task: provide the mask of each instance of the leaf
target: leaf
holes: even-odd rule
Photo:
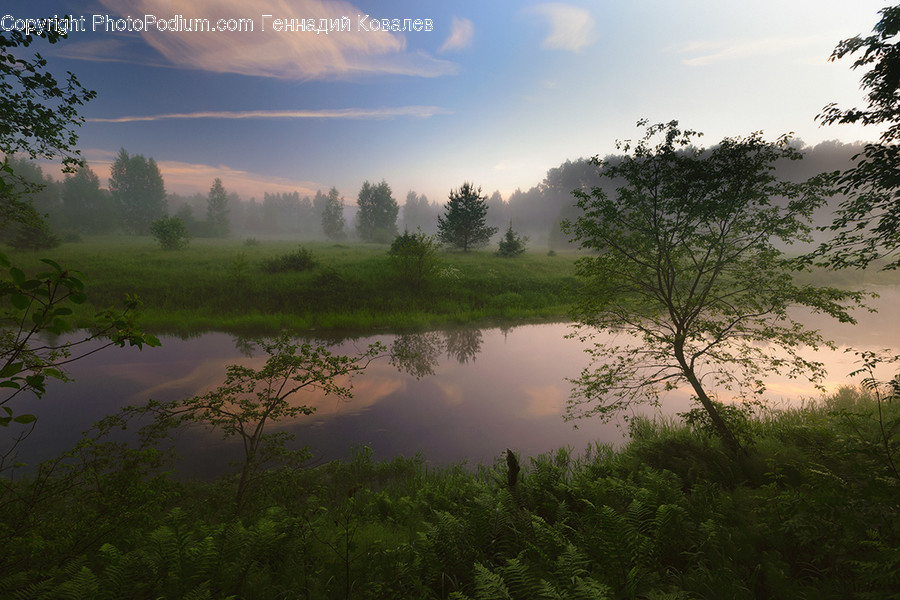
[[[16,362],[14,363],[9,363],[3,367],[0,371],[0,378],[8,378],[13,376],[19,373],[23,370],[24,364],[23,362]]]
[[[13,281],[17,286],[21,286],[25,283],[26,279],[24,272],[20,269],[16,267],[13,267],[8,270]]]
[[[64,375],[59,369],[53,368],[46,368],[42,370],[44,375],[58,379],[65,379]]]
[[[36,415],[28,414],[17,415],[13,420],[14,422],[20,424],[29,424],[35,422],[37,419]]]
[[[62,272],[63,270],[61,266],[56,262],[50,259],[41,259],[41,263],[42,262],[51,266],[58,272]]]
[[[15,293],[9,298],[14,307],[19,310],[26,310],[28,307],[31,301],[29,297],[23,294],[19,293]]]

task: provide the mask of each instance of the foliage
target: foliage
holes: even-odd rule
[[[322,395],[348,399],[352,396],[350,384],[343,381],[347,376],[362,371],[382,348],[374,344],[362,355],[354,357],[334,354],[325,347],[292,341],[286,334],[271,340],[260,339],[255,342],[269,357],[260,369],[239,365],[229,365],[224,385],[211,392],[158,408],[150,406],[168,419],[175,418],[180,422],[203,423],[219,431],[226,437],[239,437],[243,448],[243,462],[234,502],[240,510],[247,493],[262,465],[273,460],[280,462],[307,458],[304,453],[287,452],[286,445],[294,436],[282,431],[274,433],[266,430],[278,422],[315,413],[316,407],[305,403],[293,404],[289,401],[301,390],[317,392]]]
[[[262,263],[262,270],[267,273],[300,272],[308,271],[313,269],[318,265],[313,253],[304,246],[300,246],[292,252],[283,254],[276,257],[265,259]]]
[[[87,165],[82,165],[72,176],[67,176],[63,184],[61,193],[62,211],[67,227],[83,233],[107,233],[116,227],[118,223],[118,216],[115,205],[108,193],[101,189],[99,178]]]
[[[61,155],[64,167],[69,171],[80,163],[79,152],[75,147],[78,139],[71,126],[81,124],[84,119],[77,114],[79,107],[96,96],[96,92],[85,89],[72,73],[68,73],[65,82],[60,82],[46,69],[47,61],[38,52],[27,58],[18,57],[12,52],[17,48],[29,48],[38,37],[54,45],[64,37],[52,27],[35,36],[27,35],[15,29],[0,31],[0,120],[4,125],[0,132],[0,152],[7,156],[20,152],[27,153],[30,158],[53,158]]]
[[[760,415],[746,422],[756,443],[742,462],[732,461],[718,440],[672,422],[635,420],[633,440],[620,448],[596,445],[577,455],[566,449],[524,460],[516,490],[507,488],[504,462],[482,467],[428,467],[423,457],[376,462],[371,449],[356,449],[348,459],[306,469],[273,469],[239,516],[230,509],[231,487],[220,482],[166,482],[112,460],[72,479],[63,476],[16,482],[16,496],[0,495],[4,517],[0,529],[18,521],[38,485],[57,489],[58,500],[40,506],[40,516],[19,529],[6,529],[4,552],[0,558],[0,596],[33,600],[64,598],[357,598],[361,599],[628,598],[892,598],[898,588],[900,525],[895,517],[897,485],[881,457],[856,441],[878,438],[877,404],[869,394],[843,390],[821,401]],[[900,416],[900,403],[882,403],[887,420]]]
[[[597,414],[608,417],[640,402],[658,403],[660,393],[687,382],[724,441],[737,450],[738,442],[714,405],[714,389],[730,391],[746,402],[762,402],[765,386],[763,374],[784,371],[791,377],[808,376],[814,381],[824,376],[821,363],[804,358],[797,350],[830,345],[818,332],[804,329],[787,311],[795,305],[853,323],[846,304],[859,304],[864,294],[795,283],[792,276],[798,265],[782,253],[780,245],[809,240],[811,211],[822,205],[830,192],[828,176],[817,176],[803,183],[780,181],[771,173],[777,160],[801,158],[785,136],[770,144],[754,133],[745,138],[727,138],[710,150],[694,146],[695,131],[683,130],[674,122],[648,126],[642,140],[618,144],[628,155],[612,160],[592,159],[604,176],[620,185],[611,198],[600,188],[574,192],[583,215],[564,226],[581,247],[597,254],[579,259],[576,270],[585,281],[574,314],[584,340],[597,331],[613,334],[624,329],[634,340],[615,343],[605,338],[588,350],[595,362],[578,377],[566,411],[569,418]]]
[[[215,178],[207,197],[207,221],[210,233],[212,237],[228,237],[230,233],[230,227],[228,217],[228,196],[224,188],[220,178]]]
[[[339,195],[337,188],[332,187],[327,196],[322,211],[322,230],[329,239],[337,241],[343,240],[346,236],[345,227],[345,220],[343,214],[343,200]]]
[[[900,65],[900,44],[896,40],[900,27],[900,5],[879,10],[881,17],[869,37],[856,36],[840,41],[830,57],[832,61],[859,54],[851,65],[851,69],[862,69],[861,88],[866,91],[867,104],[865,108],[840,109],[835,103],[827,105],[816,119],[825,124],[858,123],[865,125],[888,124],[877,143],[868,143],[861,153],[854,157],[855,165],[840,176],[841,189],[848,197],[840,206],[830,230],[838,233],[819,249],[818,255],[825,258],[826,262],[841,267],[863,267],[880,258],[896,255],[900,248],[900,183],[896,174],[900,171],[900,105],[900,78],[896,75]],[[900,268],[900,256],[887,264],[885,268]]]
[[[575,253],[563,253],[552,259],[536,253],[527,253],[514,260],[499,261],[491,252],[456,253],[453,264],[443,266],[422,293],[397,295],[397,273],[387,254],[388,246],[310,242],[304,244],[319,266],[304,272],[265,273],[261,264],[298,248],[297,242],[260,239],[260,245],[246,246],[239,240],[192,239],[189,247],[178,252],[154,252],[155,240],[130,236],[90,237],[80,244],[63,245],[56,251],[58,259],[91,274],[91,294],[86,304],[75,312],[88,317],[96,310],[117,303],[125,293],[138,293],[144,302],[142,321],[156,330],[182,334],[210,330],[274,335],[282,329],[341,329],[359,331],[387,328],[430,328],[469,322],[523,322],[567,319],[571,289],[579,284],[574,274]],[[228,276],[238,253],[242,253],[249,264],[241,289],[237,292]],[[30,253],[9,253],[17,263],[34,267],[38,257]]]
[[[49,226],[44,220],[36,219],[31,219],[25,222],[17,224],[14,228],[14,232],[11,238],[8,242],[10,246],[18,250],[30,250],[35,251],[45,249],[55,248],[61,244],[61,239],[51,230]]]
[[[500,241],[497,255],[503,257],[510,258],[518,256],[525,252],[528,236],[520,237],[514,230],[511,221],[504,236]]]
[[[130,155],[123,147],[112,164],[109,181],[109,190],[120,212],[123,224],[127,232],[133,235],[143,235],[150,233],[151,225],[156,221],[166,216],[166,194],[162,176],[154,159],[146,159],[141,155]]]
[[[399,210],[399,206],[393,197],[389,185],[384,181],[374,185],[365,180],[360,190],[357,202],[359,207],[356,219],[356,232],[363,241],[370,242],[389,243],[397,233],[396,221]]]
[[[151,223],[150,232],[164,250],[179,250],[185,248],[189,244],[190,236],[187,227],[180,217],[176,216],[165,216]]]
[[[466,252],[470,249],[484,246],[497,231],[497,228],[486,226],[487,207],[486,196],[482,195],[480,187],[476,188],[466,181],[458,190],[451,190],[448,202],[446,206],[444,215],[438,217],[438,234],[441,242],[452,247],[459,248]]]
[[[426,235],[420,230],[416,233],[410,233],[407,229],[403,234],[396,237],[392,243],[388,253],[395,268],[402,282],[411,289],[420,290],[428,284],[437,272],[439,265],[436,255],[438,245],[433,236]]]
[[[77,323],[80,327],[94,329],[93,333],[77,341],[49,341],[40,339],[42,335],[59,336],[75,329],[76,323],[71,320],[72,307],[86,301],[83,277],[79,272],[67,269],[49,259],[41,259],[45,270],[30,276],[0,253],[0,267],[4,268],[0,281],[0,387],[6,392],[0,399],[0,425],[7,427],[13,422],[22,425],[32,425],[36,419],[32,414],[14,415],[12,407],[14,398],[27,392],[39,398],[45,394],[48,379],[67,380],[65,365],[110,346],[159,346],[158,339],[141,331],[136,322],[135,311],[140,304],[136,297],[127,297],[123,311],[106,310],[97,314],[88,322]],[[0,472],[4,469],[14,447],[31,432],[30,427],[15,438],[11,448],[4,448],[0,461]]]

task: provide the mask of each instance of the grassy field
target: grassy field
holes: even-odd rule
[[[212,330],[268,334],[284,328],[345,330],[402,329],[461,323],[517,322],[565,319],[572,288],[578,284],[573,272],[576,254],[547,255],[542,249],[511,259],[496,257],[491,250],[438,253],[439,270],[427,285],[417,290],[403,284],[390,261],[386,245],[304,243],[318,264],[305,272],[265,273],[262,262],[297,250],[297,241],[261,240],[258,245],[245,245],[244,240],[193,240],[187,250],[162,251],[151,237],[94,237],[36,253],[6,252],[14,262],[29,270],[39,268],[39,258],[49,257],[85,274],[89,305],[84,308],[90,312],[119,304],[126,293],[136,293],[144,301],[143,322],[150,331],[185,333]]]

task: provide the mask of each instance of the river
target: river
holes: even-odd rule
[[[420,361],[400,365],[386,357],[378,359],[353,380],[354,397],[347,401],[312,395],[301,400],[318,408],[316,414],[278,425],[296,435],[298,445],[309,445],[318,461],[346,457],[354,445],[368,445],[379,459],[421,453],[431,465],[491,463],[508,447],[527,456],[548,452],[567,445],[578,453],[594,442],[617,444],[626,438],[620,420],[605,424],[594,418],[568,423],[563,418],[571,386],[566,378],[574,378],[589,362],[580,342],[564,337],[573,330],[569,324],[556,323],[497,328],[436,331],[402,337],[381,335],[342,341],[334,349],[349,355],[363,351],[370,343],[380,342],[389,348],[415,347]],[[209,333],[189,339],[163,337],[161,348],[108,349],[71,364],[72,383],[53,383],[45,398],[17,406],[15,412],[33,412],[40,417],[34,432],[19,448],[20,458],[32,464],[72,446],[93,422],[127,404],[140,404],[151,398],[163,402],[201,394],[222,384],[227,364],[262,365],[265,356],[248,356],[246,341],[224,333]],[[848,382],[856,358],[845,349],[878,350],[900,347],[900,285],[879,288],[878,314],[859,313],[857,326],[842,325],[823,318],[805,318],[839,345],[836,351],[821,351],[814,356],[827,365],[829,374],[824,386],[831,389]],[[193,473],[217,473],[227,469],[226,457],[237,457],[237,446],[223,443],[216,433],[194,430],[178,442],[184,470]],[[773,377],[768,382],[768,400],[776,405],[821,396],[809,382]],[[667,396],[662,409],[667,416],[688,409],[688,391],[678,389]]]

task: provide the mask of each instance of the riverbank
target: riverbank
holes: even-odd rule
[[[10,480],[0,493],[4,516],[0,530],[7,541],[0,562],[0,592],[11,597],[46,598],[373,598],[493,599],[498,598],[888,598],[896,591],[900,541],[897,508],[896,440],[879,428],[900,418],[897,402],[877,404],[872,397],[848,388],[821,402],[733,422],[748,451],[743,457],[730,456],[699,422],[693,429],[673,420],[634,420],[629,443],[618,450],[600,444],[578,458],[565,449],[539,457],[518,456],[519,476],[505,457],[476,471],[460,467],[429,469],[421,457],[376,462],[367,448],[358,448],[351,458],[311,469],[281,468],[262,472],[239,511],[235,511],[235,476],[212,483],[173,481],[158,453],[97,442],[83,446],[35,480]]]
[[[413,287],[403,281],[388,256],[388,245],[304,243],[316,265],[304,271],[267,272],[265,262],[295,252],[300,245],[296,241],[272,240],[193,240],[186,250],[164,251],[150,237],[97,237],[36,253],[6,252],[16,264],[37,270],[40,258],[50,257],[67,267],[83,272],[89,299],[81,309],[83,316],[119,303],[126,293],[135,293],[143,300],[142,321],[147,329],[155,333],[190,334],[213,330],[234,333],[271,334],[286,328],[296,331],[333,330],[370,331],[419,329],[460,324],[475,325],[566,320],[572,291],[579,283],[574,273],[575,253],[555,254],[536,249],[514,258],[500,258],[487,249],[467,253],[438,251],[436,272],[421,286]]]

